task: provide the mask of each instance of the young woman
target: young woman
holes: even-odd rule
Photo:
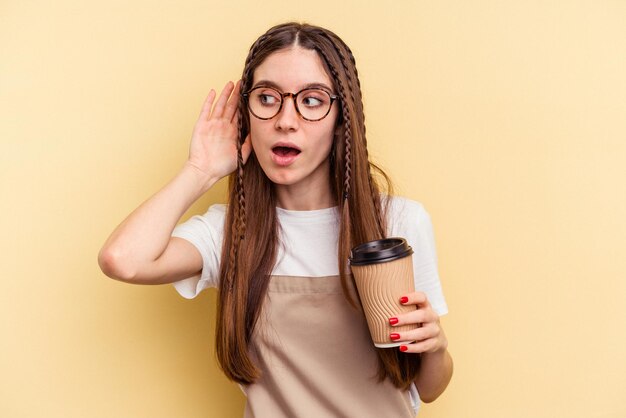
[[[431,402],[443,392],[452,376],[452,362],[438,317],[448,312],[439,281],[430,217],[419,203],[391,195],[388,177],[368,160],[360,85],[353,55],[341,39],[326,29],[304,24],[288,23],[271,28],[252,45],[239,83],[228,83],[219,96],[211,89],[192,134],[189,157],[177,177],[138,208],[112,233],[99,254],[100,267],[109,277],[136,284],[172,283],[183,297],[192,298],[207,287],[218,287],[216,349],[219,363],[226,376],[242,385],[247,396],[246,417],[414,417],[420,400]],[[360,243],[388,236],[403,236],[412,247],[416,292],[402,296],[398,303],[415,306],[415,310],[389,320],[392,325],[421,324],[415,331],[390,334],[389,340],[416,340],[399,348],[375,349],[354,291],[348,262],[349,250]],[[221,178],[230,174],[229,205],[212,205],[205,214],[176,226],[186,209]]]

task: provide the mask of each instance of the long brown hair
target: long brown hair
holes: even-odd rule
[[[333,83],[340,100],[340,109],[334,141],[330,156],[331,193],[338,204],[341,215],[338,250],[339,275],[347,302],[355,306],[359,302],[352,299],[349,291],[352,278],[349,273],[347,261],[351,249],[357,244],[386,237],[385,209],[381,200],[381,191],[391,194],[391,179],[378,167],[369,161],[360,84],[352,52],[338,36],[326,29],[306,24],[286,23],[271,28],[252,45],[246,60],[242,76],[242,92],[251,89],[255,69],[272,53],[297,45],[302,48],[317,51]],[[249,132],[249,114],[242,98],[239,104],[238,168],[229,178],[229,204],[225,221],[216,326],[216,350],[219,363],[227,377],[240,383],[252,383],[261,375],[250,355],[251,338],[266,295],[271,273],[276,261],[279,227],[275,208],[277,203],[273,185],[261,168],[253,151],[244,166],[240,147]],[[379,380],[389,378],[398,388],[407,388],[415,379],[419,370],[419,356],[405,354],[396,349],[377,349],[379,361]]]

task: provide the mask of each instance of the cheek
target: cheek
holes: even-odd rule
[[[262,142],[264,137],[265,137],[264,133],[263,126],[256,121],[250,121],[250,132],[251,144],[254,150],[258,149]]]
[[[317,143],[316,150],[316,160],[321,161],[325,160],[329,158],[333,148],[334,140],[334,129],[330,129],[326,131],[318,137],[316,143]]]
[[[325,128],[326,128],[323,136],[322,143],[325,148],[331,148],[333,144],[336,134],[336,129],[334,121],[333,123],[329,123]]]

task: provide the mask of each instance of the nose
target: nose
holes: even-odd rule
[[[275,124],[276,129],[286,131],[295,130],[298,128],[299,120],[299,116],[297,111],[295,107],[295,101],[293,96],[283,97],[283,105],[281,110],[276,117]]]

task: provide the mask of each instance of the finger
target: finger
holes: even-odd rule
[[[242,145],[242,155],[243,163],[245,164],[250,155],[252,151],[251,141],[250,134],[248,134],[243,144]]]
[[[203,104],[199,118],[201,120],[208,120],[209,118],[213,102],[215,98],[216,92],[212,89],[211,89]]]
[[[227,120],[232,121],[236,113],[238,107],[240,96],[241,81],[239,80],[235,85],[232,94],[228,100],[224,111],[223,118]]]
[[[410,324],[419,324],[435,322],[439,320],[439,316],[430,308],[423,308],[401,314],[394,317],[388,319],[391,326],[400,326]]]
[[[437,347],[437,343],[436,339],[429,339],[424,341],[408,344],[404,344],[399,346],[399,350],[406,353],[422,353],[434,351]]]
[[[230,121],[231,124],[234,124],[234,126],[238,126],[239,121],[240,113],[238,109],[236,109],[233,116]]]
[[[440,333],[440,328],[433,324],[429,324],[429,325],[413,330],[402,332],[395,332],[390,334],[389,337],[391,341],[413,341],[418,342],[438,337]]]
[[[211,119],[217,119],[222,118],[225,106],[230,95],[234,87],[233,83],[230,80],[225,86],[222,91],[216,103],[211,115]]]
[[[420,291],[409,293],[399,298],[399,302],[404,305],[417,305],[425,307],[430,305],[427,297],[425,293]]]

